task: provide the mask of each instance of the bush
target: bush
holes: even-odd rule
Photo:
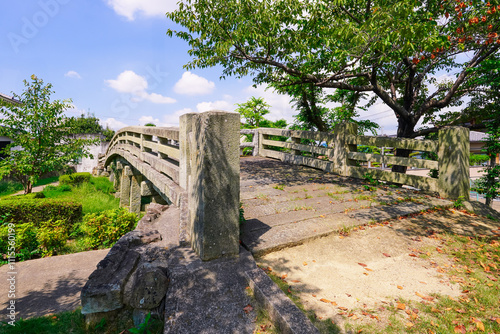
[[[43,222],[51,220],[65,220],[69,226],[70,226],[79,221],[82,216],[82,204],[70,201],[64,201],[47,198],[43,199],[30,199],[20,200],[12,199],[0,201],[0,216],[8,215],[8,221],[19,222],[28,222],[33,223],[37,228]]]
[[[38,229],[37,234],[37,240],[43,257],[47,256],[51,256],[59,252],[66,244],[68,237],[68,232],[66,224],[64,220],[58,220],[54,222],[51,220],[42,223]]]
[[[27,260],[32,258],[40,253],[38,246],[39,246],[37,238],[37,229],[34,224],[31,223],[15,224],[15,245],[16,261],[22,261]],[[9,250],[8,238],[9,236],[9,229],[8,224],[3,224],[0,228],[0,251],[1,257],[0,262],[4,262],[8,256]]]
[[[43,192],[37,192],[36,194],[35,192],[34,198],[39,199],[44,198],[46,197]]]
[[[470,164],[471,166],[480,165],[484,163],[487,163],[490,159],[488,155],[484,154],[471,154],[470,157]]]
[[[85,236],[85,242],[88,248],[94,249],[102,246],[107,247],[111,246],[122,236],[133,229],[135,227],[137,220],[136,214],[128,212],[126,209],[122,208],[112,210],[108,210],[101,213],[91,214],[85,216],[80,226],[80,230]]]
[[[61,175],[59,178],[59,183],[62,184],[73,185],[77,185],[85,182],[89,182],[91,177],[90,173],[72,173],[74,174],[65,175]]]
[[[115,191],[113,184],[107,177],[91,177],[90,182],[95,188],[95,189],[103,192],[107,194],[112,193],[116,192]]]

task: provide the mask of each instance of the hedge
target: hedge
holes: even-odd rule
[[[42,199],[36,199],[16,200],[18,199],[0,201],[0,217],[6,217],[2,220],[17,224],[31,222],[37,227],[39,227],[41,223],[51,220],[65,220],[69,226],[70,226],[82,219],[82,204],[74,202],[47,198]]]
[[[89,182],[91,176],[90,173],[84,172],[80,173],[75,173],[67,175],[61,175],[59,178],[59,183],[62,184],[66,184],[73,185],[80,184],[85,182]]]

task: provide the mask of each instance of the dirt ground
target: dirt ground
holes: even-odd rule
[[[484,235],[500,235],[500,222],[450,209],[425,214],[375,225],[362,227],[352,231],[346,236],[333,235],[266,255],[257,260],[262,267],[269,267],[278,275],[285,278],[306,309],[314,311],[319,318],[332,319],[342,327],[346,321],[378,322],[380,326],[387,322],[390,312],[386,310],[387,306],[395,305],[402,300],[410,300],[421,301],[433,294],[447,295],[455,297],[461,296],[461,286],[452,281],[444,272],[453,264],[449,258],[435,251],[440,248],[441,241],[435,233],[448,233],[473,236]]]

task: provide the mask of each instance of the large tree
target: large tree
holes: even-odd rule
[[[168,30],[169,37],[175,35],[187,41],[191,47],[189,53],[193,58],[185,67],[190,68],[221,65],[223,69],[222,77],[252,75],[256,83],[272,83],[276,85],[294,85],[311,84],[318,87],[343,89],[358,92],[372,92],[393,110],[398,123],[397,136],[411,138],[434,131],[433,117],[445,108],[453,105],[477,88],[466,84],[473,73],[469,70],[476,67],[500,49],[498,37],[500,7],[498,1],[477,1],[465,2],[446,0],[282,0],[182,0],[177,10],[166,15],[186,29]],[[417,123],[423,118],[430,124],[428,129],[416,129]],[[448,82],[436,82],[436,77],[447,74]]]
[[[40,176],[48,172],[61,170],[71,163],[76,163],[80,158],[89,156],[86,145],[93,144],[96,140],[78,138],[73,136],[74,131],[68,126],[67,118],[63,114],[66,109],[70,107],[70,101],[51,100],[49,96],[53,93],[51,84],[44,84],[42,80],[32,74],[30,83],[24,79],[25,91],[20,95],[14,94],[14,98],[20,102],[15,104],[0,100],[0,114],[4,117],[0,118],[0,135],[9,137],[13,142],[3,150],[5,158],[0,161],[0,177],[9,175],[22,183],[25,193],[31,193],[33,185]]]

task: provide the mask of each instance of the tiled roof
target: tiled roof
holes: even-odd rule
[[[479,142],[485,140],[488,136],[488,134],[482,132],[474,131],[470,131],[470,142]]]
[[[0,93],[0,99],[2,99],[8,102],[15,103],[17,104],[20,103],[19,101],[10,96]]]

